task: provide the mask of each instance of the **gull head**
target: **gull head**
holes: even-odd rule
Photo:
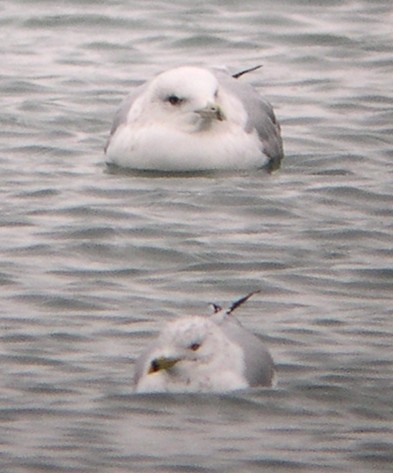
[[[184,126],[198,130],[208,128],[214,123],[225,121],[225,116],[222,109],[219,84],[217,79],[213,73],[206,69],[190,66],[186,66],[169,70],[160,74],[150,83],[146,96],[149,105],[148,109],[150,114],[154,114],[157,119],[161,118],[164,120],[177,122],[178,129]]]
[[[158,337],[154,344],[154,348],[150,348],[144,358],[137,382],[136,390],[140,392],[147,391],[218,391],[246,387],[247,383],[242,374],[244,367],[243,357],[241,348],[231,341],[217,324],[205,317],[199,316],[189,316],[168,323]]]

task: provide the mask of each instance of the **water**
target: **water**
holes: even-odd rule
[[[3,56],[1,76],[0,299],[1,325],[0,466],[5,473],[78,472],[300,472],[388,472],[393,461],[392,341],[393,259],[392,133],[393,11],[390,1],[280,1],[126,2],[3,0],[0,8],[1,40]],[[286,156],[281,169],[271,176],[257,172],[199,176],[150,176],[108,172],[103,163],[103,149],[115,109],[131,87],[165,68],[186,62],[228,65],[235,71],[263,63],[263,69],[244,77],[271,99],[282,125]],[[237,312],[245,327],[263,336],[277,364],[278,387],[217,395],[135,395],[132,391],[133,360],[165,320],[186,314],[207,312],[207,302],[227,303],[259,287],[262,291]]]

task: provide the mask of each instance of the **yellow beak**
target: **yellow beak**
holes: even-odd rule
[[[157,372],[161,370],[165,370],[169,369],[175,365],[180,359],[178,358],[162,357],[154,359],[151,363],[147,374],[151,374]]]
[[[219,105],[215,103],[209,103],[207,106],[202,109],[198,110],[197,113],[204,118],[212,119],[213,118],[217,119],[217,120],[221,121],[225,120],[225,116],[222,111]]]

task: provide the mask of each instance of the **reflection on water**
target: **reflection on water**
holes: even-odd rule
[[[0,18],[5,55],[0,82],[3,101],[1,118],[0,307],[2,331],[1,470],[13,472],[73,471],[79,472],[190,471],[390,471],[392,460],[392,186],[392,101],[390,96],[392,63],[392,10],[389,1],[287,1],[208,2],[190,6],[187,2],[56,2],[3,1]],[[238,80],[250,81],[272,101],[282,125],[286,156],[282,168],[271,176],[263,172],[177,175],[121,173],[105,169],[103,150],[115,109],[132,87],[165,68],[184,63],[225,64],[235,71],[263,63],[263,68]],[[223,395],[135,395],[132,391],[133,361],[165,320],[189,313],[206,314],[209,302],[226,303],[259,287],[263,291],[237,314],[246,327],[262,336],[278,365],[278,386],[273,389],[255,389]]]

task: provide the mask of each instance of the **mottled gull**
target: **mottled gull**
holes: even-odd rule
[[[260,338],[247,330],[233,317],[232,311],[248,299],[253,293],[237,301],[227,310],[215,305],[215,312],[211,317],[197,316],[187,316],[167,323],[157,337],[145,350],[137,360],[135,370],[135,388],[137,392],[224,392],[258,386],[272,386],[275,372],[272,357]]]
[[[165,71],[137,88],[124,100],[116,114],[105,150],[107,164],[138,170],[169,171],[191,171],[236,170],[263,168],[273,170],[278,168],[283,157],[283,148],[280,127],[270,103],[257,92],[250,84],[238,79],[246,70],[232,76],[224,69],[211,69],[193,66],[184,66]]]

